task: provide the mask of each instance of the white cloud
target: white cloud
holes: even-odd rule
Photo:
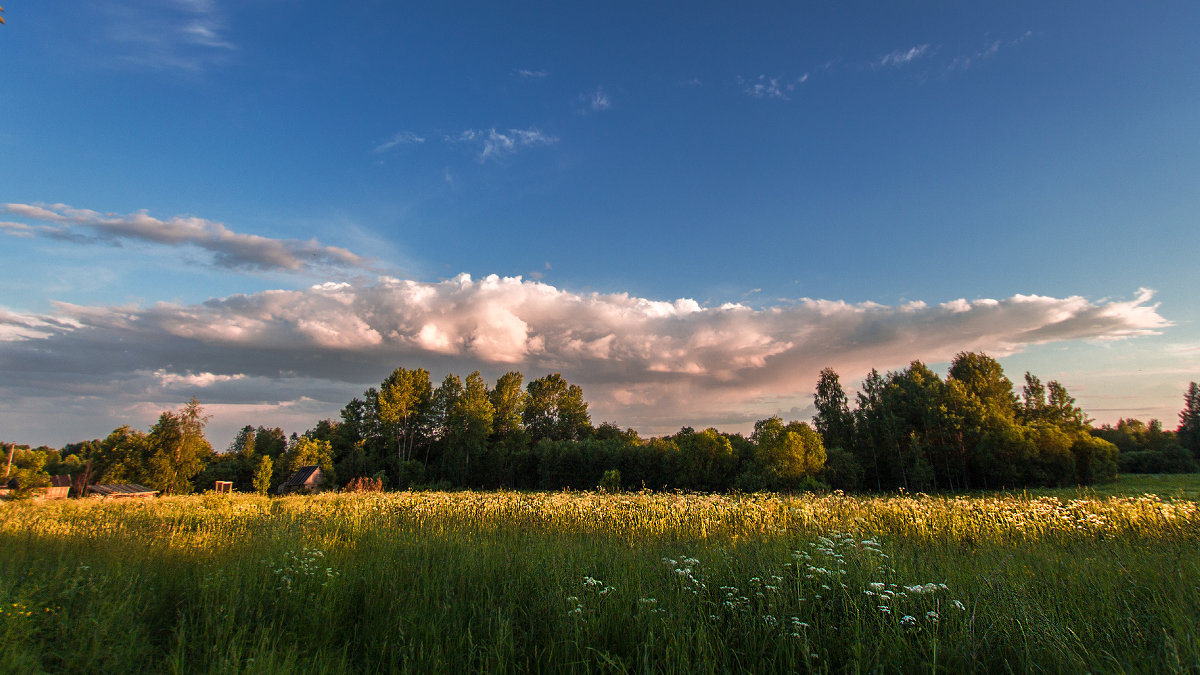
[[[367,269],[367,260],[345,249],[322,244],[315,240],[278,239],[234,232],[221,223],[191,216],[175,216],[164,220],[152,217],[145,210],[123,215],[74,208],[63,204],[25,204],[11,203],[0,206],[0,211],[21,218],[47,224],[0,223],[0,231],[15,236],[38,236],[79,241],[140,241],[169,246],[194,246],[212,254],[214,264],[227,268],[236,269],[297,271],[331,266]]]
[[[201,70],[226,58],[236,47],[225,35],[227,26],[224,14],[215,2],[204,0],[175,0],[171,2],[112,2],[96,6],[102,14],[100,34],[106,42],[106,48],[114,50],[117,58],[122,63],[155,70]]]
[[[196,373],[185,373],[181,374],[169,372],[163,369],[158,369],[151,374],[165,387],[169,387],[177,385],[183,385],[192,387],[207,388],[216,383],[233,382],[245,379],[245,374],[219,375],[210,372]]]
[[[1032,31],[1027,31],[1014,39],[1006,41],[998,40],[991,40],[972,53],[955,57],[947,68],[951,71],[959,71],[966,70],[981,62],[995,57],[1002,48],[1012,48],[1020,45],[1033,35]]]
[[[53,316],[0,312],[1,399],[18,400],[108,395],[134,403],[166,399],[165,391],[198,386],[212,402],[310,399],[324,403],[327,416],[399,365],[461,374],[479,369],[494,376],[514,367],[532,378],[555,370],[584,387],[597,420],[615,420],[653,434],[680,426],[739,423],[808,403],[819,369],[832,365],[849,383],[871,368],[897,368],[916,358],[936,364],[963,350],[981,350],[1002,358],[1036,344],[1082,340],[1112,340],[1154,334],[1169,326],[1145,289],[1128,301],[1017,295],[1006,299],[959,300],[936,304],[913,302],[895,306],[804,298],[759,309],[733,304],[707,308],[688,298],[665,302],[622,294],[574,293],[539,282],[493,276],[478,280],[465,275],[434,283],[381,278],[371,285],[323,284],[302,290],[279,290],[214,299],[199,305],[158,304],[145,308],[59,306]]]
[[[743,93],[755,98],[761,98],[789,100],[789,94],[795,91],[797,86],[806,82],[810,75],[806,73],[800,76],[787,80],[780,76],[772,77],[760,75],[753,79],[749,80],[739,77],[738,82],[743,88]]]
[[[585,101],[589,109],[596,112],[602,111],[611,108],[611,101],[608,95],[602,87],[598,87],[593,91],[586,94],[581,94],[580,98]]]
[[[548,72],[544,70],[517,69],[514,74],[523,79],[542,79],[548,76]]]
[[[382,143],[375,147],[374,152],[379,153],[384,152],[398,145],[421,144],[425,142],[425,138],[414,133],[406,131],[395,133],[389,140]]]
[[[898,50],[884,56],[880,60],[878,65],[883,66],[898,66],[907,64],[927,54],[931,48],[931,44],[922,44],[910,48],[906,50]]]
[[[550,145],[557,143],[559,139],[546,134],[535,128],[523,129],[509,129],[505,131],[497,131],[494,127],[484,130],[467,130],[461,133],[455,140],[462,142],[479,144],[481,148],[477,158],[481,162],[497,159],[513,154],[520,150],[532,147]]]

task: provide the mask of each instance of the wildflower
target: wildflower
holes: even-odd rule
[[[965,611],[965,607],[961,601],[959,600],[954,600],[953,602],[953,606],[957,609],[961,611]]]
[[[916,625],[917,621],[916,617],[909,615],[904,615],[900,620],[900,624],[903,626],[910,627]]]
[[[926,614],[926,618],[931,621],[935,623],[938,621],[939,617],[938,613],[935,611],[927,611]]]

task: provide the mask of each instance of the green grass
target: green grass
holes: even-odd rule
[[[1185,498],[1064,494],[975,497],[731,497],[660,494],[408,493],[281,498],[197,496],[138,502],[24,502],[0,507],[0,672],[114,672],[132,669],[174,672],[897,672],[1200,672],[1200,504]]]
[[[1105,497],[1138,496],[1145,494],[1152,494],[1164,498],[1172,498],[1196,501],[1200,501],[1200,473],[1188,474],[1122,474],[1116,482],[1076,488],[1054,488],[1030,490],[1030,494],[1056,496],[1066,498],[1086,497],[1090,496]]]

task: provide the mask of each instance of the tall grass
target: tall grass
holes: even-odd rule
[[[655,494],[407,492],[279,498],[210,495],[141,501],[79,501],[6,504],[0,514],[0,670],[95,672],[145,668],[175,672],[809,672],[1200,671],[1200,505],[1188,499],[1070,495],[958,497],[722,496]]]

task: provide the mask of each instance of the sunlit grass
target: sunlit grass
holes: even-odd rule
[[[639,671],[662,672],[980,671],[1031,670],[1178,672],[1200,670],[1200,505],[1187,498],[1082,494],[961,497],[729,496],[658,494],[406,492],[382,494],[276,498],[212,495],[140,501],[11,503],[0,508],[0,605],[14,612],[0,612],[0,670],[92,671],[147,667],[185,672],[387,671]]]

